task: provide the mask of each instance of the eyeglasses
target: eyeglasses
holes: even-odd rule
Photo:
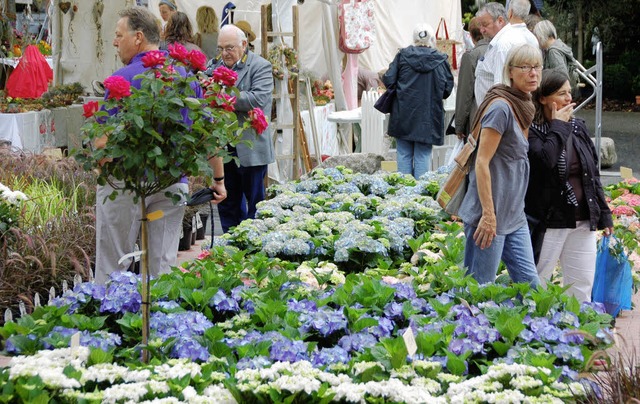
[[[217,47],[217,49],[218,53],[222,53],[225,51],[228,53],[232,52],[237,46],[238,45],[230,45],[232,46],[227,46],[223,48],[224,47]]]
[[[534,66],[526,65],[518,66],[512,65],[510,66],[514,68],[518,68],[524,73],[529,73],[533,70],[534,70],[539,73],[540,72],[544,69],[543,68],[542,66]]]

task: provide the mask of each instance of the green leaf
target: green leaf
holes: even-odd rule
[[[356,321],[350,328],[352,332],[358,332],[368,327],[376,326],[380,323],[376,319],[369,317],[363,317]]]
[[[143,129],[144,127],[144,121],[142,117],[138,115],[133,115],[133,118],[134,122],[139,129]]]
[[[447,351],[446,356],[447,354],[447,368],[451,373],[455,375],[462,376],[466,371],[466,361],[457,356],[451,352]]]

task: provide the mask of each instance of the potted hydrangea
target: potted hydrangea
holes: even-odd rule
[[[236,77],[235,72],[214,75],[213,79],[201,78],[202,83],[206,88],[205,97],[199,97],[194,89],[201,85],[197,75],[184,73],[203,71],[206,58],[201,52],[195,51],[188,52],[182,45],[178,44],[169,48],[168,56],[162,51],[149,51],[142,60],[148,70],[134,78],[141,80],[140,89],[132,87],[128,81],[118,76],[112,76],[104,80],[104,86],[109,92],[108,99],[100,103],[90,102],[84,105],[84,117],[96,117],[83,127],[89,143],[108,135],[105,148],[89,148],[76,152],[76,157],[86,170],[98,169],[97,181],[100,185],[111,184],[116,180],[122,182],[124,187],[114,192],[130,191],[140,203],[142,221],[141,232],[141,248],[143,252],[141,259],[142,297],[144,302],[148,302],[149,278],[145,252],[148,248],[146,224],[148,220],[154,220],[148,214],[145,199],[175,183],[184,175],[191,176],[210,171],[208,159],[215,156],[223,157],[226,163],[232,158],[225,149],[225,145],[235,145],[239,142],[241,129],[232,106],[238,91],[234,86]],[[267,127],[263,114],[255,112],[246,124],[255,127]],[[143,321],[147,319],[149,304],[144,304],[143,309]],[[148,322],[143,328],[143,343],[146,345],[144,329],[148,330]],[[171,195],[176,202],[180,199],[180,195]]]

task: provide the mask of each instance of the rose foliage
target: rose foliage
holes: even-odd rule
[[[239,91],[225,82],[201,78],[189,72],[203,69],[202,57],[194,52],[188,52],[180,44],[169,48],[169,53],[153,51],[147,53],[141,62],[149,69],[133,79],[140,82],[139,90],[122,77],[112,76],[103,81],[109,98],[102,102],[99,111],[93,103],[84,107],[85,117],[95,116],[94,120],[83,127],[87,142],[92,144],[107,134],[108,138],[105,148],[88,148],[76,152],[76,157],[87,170],[100,167],[98,183],[102,185],[113,179],[123,181],[125,189],[131,190],[137,198],[155,193],[178,181],[184,175],[196,175],[203,172],[209,172],[208,157],[221,156],[227,161],[232,159],[223,146],[237,144],[240,138],[239,133],[245,127],[240,127],[231,105]],[[207,85],[203,92],[201,81]],[[226,101],[221,106],[220,99]]]

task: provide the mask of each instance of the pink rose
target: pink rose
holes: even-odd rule
[[[221,108],[227,111],[231,112],[235,112],[235,107],[236,97],[225,93],[218,93],[211,102],[211,107],[216,108]]]
[[[206,67],[207,58],[205,54],[200,51],[194,49],[194,50],[190,51],[187,57],[191,66],[194,71],[205,71]]]
[[[186,48],[181,44],[176,42],[168,46],[169,55],[174,59],[185,64],[185,65],[189,63],[188,56],[188,52]]]
[[[86,118],[89,118],[93,116],[99,109],[99,103],[96,101],[90,101],[82,105],[84,110],[83,116]]]
[[[153,50],[146,53],[141,59],[143,66],[147,68],[158,68],[165,64],[166,58],[164,52],[157,50]]]
[[[104,80],[104,86],[109,93],[107,98],[115,98],[119,100],[123,97],[127,97],[131,95],[131,87],[129,82],[124,78],[120,76],[111,76]]]
[[[234,86],[236,82],[238,77],[236,72],[224,66],[219,66],[221,67],[216,68],[213,73],[213,77],[214,81],[222,85],[229,87]]]
[[[253,108],[255,109],[250,110],[248,114],[251,125],[256,131],[259,134],[261,134],[267,129],[268,125],[266,118],[262,110],[258,108]]]

